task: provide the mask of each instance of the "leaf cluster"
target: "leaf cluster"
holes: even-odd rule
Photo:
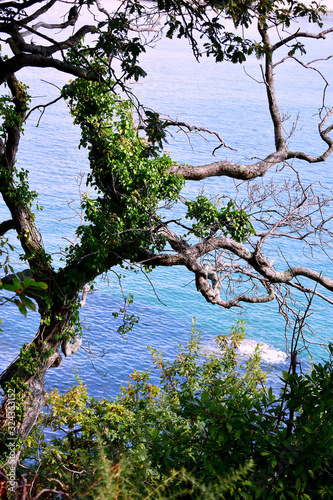
[[[107,21],[99,22],[95,30],[98,35],[97,43],[93,46],[86,45],[82,40],[78,43],[66,53],[65,60],[71,64],[83,68],[87,68],[94,80],[97,74],[98,79],[106,75],[107,69],[113,73],[113,64],[116,60],[122,71],[122,76],[124,81],[133,79],[137,82],[139,78],[146,76],[146,73],[139,64],[139,56],[146,51],[145,46],[140,37],[133,37],[130,28],[130,21],[126,12],[117,11]]]
[[[21,133],[24,133],[23,123],[23,119],[21,115],[17,110],[12,98],[9,95],[5,94],[0,96],[0,115],[3,121],[0,125],[0,137],[6,140],[8,129],[14,126],[18,127]],[[19,90],[19,95],[17,99],[20,101],[21,106],[21,110],[27,110],[28,106],[31,101],[31,98],[28,93],[28,87],[20,82],[16,82]],[[1,45],[0,48],[1,51]]]
[[[228,234],[238,242],[242,242],[249,236],[256,233],[246,212],[241,209],[237,209],[233,200],[230,200],[225,208],[220,209],[204,196],[200,195],[193,201],[186,201],[187,211],[186,218],[196,220],[189,232],[198,236],[205,237],[211,236],[220,230],[224,235]]]
[[[18,278],[13,278],[13,284],[3,284],[0,278],[0,290],[4,290],[15,293],[14,297],[0,297],[0,302],[5,302],[3,301],[14,303],[18,308],[21,314],[25,316],[27,315],[27,310],[35,311],[36,307],[35,303],[29,298],[27,296],[27,292],[39,292],[43,290],[47,289],[47,285],[42,282],[37,282],[30,278],[25,278],[22,283]]]

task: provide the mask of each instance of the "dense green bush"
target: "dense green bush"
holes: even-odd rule
[[[39,472],[34,482],[41,487],[60,488],[72,498],[101,499],[141,499],[172,498],[176,499],[271,498],[287,499],[294,498],[312,499],[333,497],[333,427],[332,358],[325,364],[314,365],[311,373],[304,375],[283,373],[281,394],[277,396],[264,386],[265,376],[260,367],[260,352],[259,347],[243,368],[237,362],[237,345],[244,336],[244,324],[239,322],[230,335],[217,337],[218,353],[210,354],[201,351],[199,332],[193,327],[190,341],[185,348],[181,347],[173,362],[165,362],[160,352],[150,348],[154,364],[160,376],[159,386],[150,382],[150,372],[134,372],[128,385],[114,401],[94,399],[88,396],[86,388],[81,382],[62,396],[55,389],[47,398],[47,410],[40,418],[34,432],[28,438],[24,453],[25,463]],[[48,439],[50,428],[56,437]]]

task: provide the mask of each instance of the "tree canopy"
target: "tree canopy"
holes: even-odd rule
[[[41,318],[40,326],[34,337],[2,374],[1,385],[7,395],[9,390],[16,390],[18,406],[18,435],[23,438],[28,435],[44,403],[44,379],[46,370],[62,363],[61,347],[66,356],[78,348],[80,292],[99,275],[118,265],[138,265],[144,268],[183,266],[193,273],[196,288],[206,301],[224,308],[238,307],[244,303],[263,303],[276,300],[287,321],[302,320],[291,291],[303,291],[307,306],[315,294],[332,305],[333,281],[324,272],[298,265],[279,269],[267,255],[266,243],[275,238],[296,240],[312,252],[321,249],[328,254],[332,237],[329,209],[331,194],[319,194],[313,185],[304,185],[297,174],[294,182],[253,188],[253,180],[264,176],[270,170],[290,164],[292,169],[296,160],[315,165],[325,161],[333,151],[331,118],[333,110],[326,101],[327,81],[322,70],[323,92],[318,115],[318,130],[321,146],[317,153],[308,153],[304,140],[304,150],[291,149],[275,90],[275,68],[289,59],[309,70],[316,69],[316,60],[306,64],[300,56],[306,52],[306,40],[330,38],[333,29],[322,25],[323,8],[314,3],[309,6],[292,0],[221,2],[163,0],[149,4],[128,0],[115,5],[111,12],[108,3],[97,0],[15,0],[2,2],[0,9],[1,50],[0,83],[5,88],[1,96],[0,191],[11,218],[0,223],[0,236],[3,242],[7,231],[16,231],[28,267],[20,277],[13,270],[2,277],[2,285],[13,286],[27,278],[45,284],[48,288],[27,291],[28,301],[21,300],[22,307],[36,301]],[[217,62],[241,63],[254,54],[261,65],[274,138],[271,153],[250,161],[217,160],[204,165],[176,164],[163,149],[170,128],[213,135],[220,141],[214,153],[228,147],[219,132],[163,116],[137,99],[131,84],[147,75],[139,57],[163,36],[187,39],[196,59],[209,55]],[[81,127],[81,146],[88,149],[90,168],[87,182],[93,191],[82,198],[84,221],[77,227],[77,240],[68,246],[62,267],[55,266],[51,255],[44,248],[34,207],[37,194],[29,187],[28,172],[15,164],[24,125],[38,109],[43,113],[52,103],[32,106],[29,90],[19,79],[18,71],[28,67],[52,68],[66,74],[71,80],[60,90],[58,99],[65,99],[75,122]],[[230,199],[223,207],[201,194],[194,200],[185,200],[180,193],[186,180],[200,181],[209,177],[220,177],[223,191],[223,176],[250,182],[247,201]],[[6,396],[1,405],[1,425],[5,434],[9,402]],[[172,209],[177,203],[185,204],[186,214],[183,220],[173,218]],[[309,31],[302,31],[294,22],[299,18],[309,18]],[[246,31],[255,26],[257,34],[254,38]],[[3,454],[9,452],[3,439]],[[171,214],[161,216],[161,209]]]

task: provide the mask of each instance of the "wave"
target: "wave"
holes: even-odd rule
[[[285,363],[288,361],[289,357],[285,352],[266,343],[260,341],[244,339],[241,343],[237,349],[239,359],[246,361],[254,352],[258,344],[259,345],[261,356],[262,362],[266,364],[273,365],[280,365]],[[218,354],[219,350],[214,339],[203,344],[202,346],[205,351],[209,353],[214,353]]]

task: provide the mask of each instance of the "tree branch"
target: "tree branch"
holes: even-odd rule
[[[273,50],[267,30],[262,26],[260,20],[258,23],[258,30],[261,36],[263,44],[266,46],[267,53],[265,55],[265,81],[270,114],[273,123],[275,139],[275,146],[277,151],[282,151],[286,146],[286,142],[285,142],[282,124],[282,120],[276,98],[273,68],[273,60],[272,62]]]
[[[29,16],[28,15],[25,19],[25,23],[28,23],[37,18],[41,15],[48,11],[57,1],[58,0],[51,0],[46,4],[44,5],[39,9]]]
[[[165,126],[170,126],[179,127],[180,129],[185,128],[190,132],[202,132],[213,135],[220,141],[220,145],[214,149],[213,153],[213,157],[216,150],[223,146],[224,147],[229,149],[233,151],[237,151],[237,149],[233,148],[232,147],[227,145],[218,132],[202,127],[195,126],[188,124],[188,123],[176,120],[165,120],[164,123]]]
[[[13,284],[13,280],[14,278],[19,279],[22,283],[24,280],[25,279],[30,278],[34,278],[33,274],[30,268],[28,268],[21,272],[19,272],[7,275],[2,278],[1,279],[2,283],[5,284]]]
[[[17,55],[23,52],[26,53],[45,56],[50,56],[60,50],[62,50],[75,47],[84,36],[88,33],[95,33],[99,31],[95,26],[89,25],[82,26],[76,33],[64,41],[57,41],[22,22],[12,25],[8,26],[2,26],[1,29],[11,35],[7,41],[13,53]],[[26,43],[23,34],[18,31],[18,26],[21,26],[25,28],[31,33],[51,43],[53,45],[47,46],[40,45],[33,43]]]
[[[52,67],[64,73],[73,75],[74,76],[95,81],[99,81],[99,75],[97,71],[95,73],[93,70],[84,68],[70,64],[70,63],[47,57],[41,55],[27,54],[21,53],[5,61],[0,61],[0,84],[4,83],[9,78],[11,74],[15,73],[25,67],[38,67],[45,68]]]
[[[34,265],[37,266],[41,273],[45,270],[52,274],[50,263],[45,258],[44,251],[40,235],[34,223],[32,215],[28,206],[22,202],[19,190],[16,185],[14,175],[14,169],[21,131],[20,130],[20,119],[23,123],[26,117],[27,103],[27,95],[24,89],[13,74],[6,81],[11,92],[17,118],[5,124],[7,136],[5,146],[5,151],[0,158],[0,170],[1,176],[0,191],[12,217],[14,227],[20,239],[22,247],[26,254],[31,268],[34,269]]]
[[[196,180],[196,181],[216,176],[225,176],[242,180],[250,180],[255,178],[264,176],[269,168],[282,162],[288,158],[287,151],[279,151],[271,154],[264,159],[251,165],[246,165],[228,161],[222,161],[200,166],[176,165],[172,166],[169,170],[169,174],[179,174],[187,180]]]
[[[0,237],[4,236],[9,230],[14,229],[14,222],[11,218],[10,220],[7,220],[1,223],[0,224]]]
[[[325,30],[324,30],[318,34],[306,32],[302,32],[299,30],[287,37],[272,45],[272,50],[273,52],[282,46],[285,45],[291,41],[299,38],[303,38],[323,39],[327,36],[326,35],[333,32],[333,27],[330,28]]]
[[[36,4],[37,3],[41,3],[45,0],[25,0],[27,1],[22,1],[16,2],[18,1],[12,1],[2,2],[1,7],[3,10],[13,8],[17,8],[19,12],[20,11],[32,6]]]

